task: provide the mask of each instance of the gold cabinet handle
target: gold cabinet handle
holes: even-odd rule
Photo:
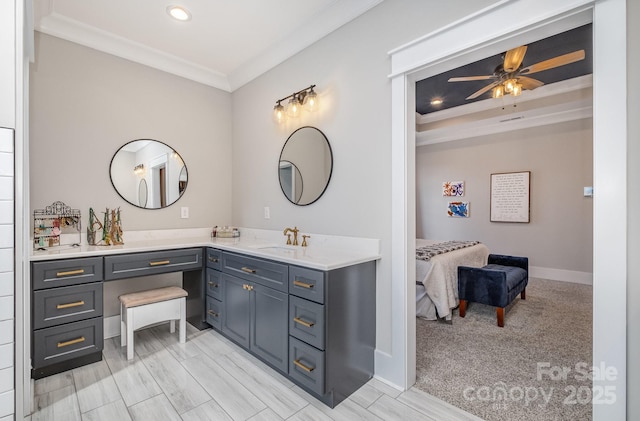
[[[301,360],[293,360],[293,362],[294,364],[302,369],[307,372],[311,372],[313,371],[315,367],[309,367],[304,364],[299,361]]]
[[[242,288],[248,291],[251,291],[255,288],[252,286],[247,284],[243,284]]]
[[[56,307],[56,309],[63,309],[75,307],[84,305],[86,303],[82,300],[79,301],[70,303],[62,304],[58,304]]]
[[[293,281],[293,285],[305,288],[310,289],[314,287],[314,284],[305,283],[296,279],[296,280]]]
[[[217,318],[218,316],[219,318],[219,314],[211,310],[206,311],[212,316]]]
[[[83,274],[85,272],[84,269],[76,269],[78,270],[74,270],[62,272],[57,272],[56,275],[58,277],[68,276],[75,275]]]
[[[150,267],[151,266],[155,266],[164,265],[170,264],[170,260],[165,260],[161,261],[149,262]]]
[[[315,323],[312,322],[308,322],[303,320],[298,317],[294,317],[294,322],[295,322],[309,328],[313,327]]]
[[[257,270],[246,267],[242,267],[241,270],[247,273],[255,274],[257,272],[255,271]]]
[[[208,285],[214,288],[218,288],[219,284],[217,283],[215,283],[210,281],[209,280]]]
[[[83,342],[85,341],[85,337],[83,336],[81,336],[81,337],[67,341],[63,342],[59,342],[57,343],[57,347],[60,348]]]

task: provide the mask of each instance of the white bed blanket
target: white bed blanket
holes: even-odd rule
[[[429,261],[416,260],[416,280],[423,284],[425,294],[418,295],[416,304],[417,316],[432,320],[438,317],[451,320],[452,309],[459,305],[457,278],[457,266],[464,266],[481,267],[487,264],[489,249],[481,243],[473,246],[467,247],[431,257]],[[440,242],[432,240],[416,239],[416,248]]]

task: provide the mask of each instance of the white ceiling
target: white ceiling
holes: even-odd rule
[[[34,25],[36,30],[165,71],[230,92],[245,84],[373,7],[384,0],[141,0],[34,0]],[[187,22],[180,22],[171,18],[166,11],[168,5],[180,5],[191,11],[192,19]]]

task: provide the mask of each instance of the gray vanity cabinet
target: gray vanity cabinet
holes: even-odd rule
[[[332,408],[365,384],[373,376],[376,322],[376,261],[371,261],[326,271],[307,268],[225,251],[221,253],[221,263],[218,259],[210,264],[222,264],[206,279],[220,279],[221,289],[213,287],[215,281],[207,285],[207,306],[219,305],[221,309],[221,325],[214,324],[216,320],[208,318],[209,323],[229,338],[282,373],[299,386]]]
[[[222,282],[222,251],[209,248],[206,250],[205,286],[204,284],[206,299],[206,307],[205,316],[206,322],[216,329],[221,330],[222,326],[222,317],[224,309],[223,305]]]
[[[223,300],[225,309],[222,320],[222,332],[236,342],[283,372],[287,372],[287,328],[288,298],[287,294],[253,282],[249,282],[223,272]]]
[[[279,370],[286,373],[288,365],[288,330],[287,326],[288,306],[287,282],[288,266],[280,263],[224,252],[222,266],[222,301],[224,305],[221,332]]]
[[[287,326],[288,306],[288,294],[261,285],[256,283],[250,292],[251,296],[250,304],[251,310],[250,349],[257,355],[286,374],[288,365],[288,348],[287,344],[288,334]]]
[[[221,329],[224,334],[245,348],[249,348],[250,320],[250,295],[247,282],[238,278],[224,273],[222,277],[223,285],[223,300],[225,307],[222,319],[222,325]]]
[[[300,386],[332,408],[365,384],[373,376],[374,364],[376,303],[375,262],[371,261],[328,271],[321,271],[295,266],[289,266],[289,288],[290,298],[289,321],[289,377]]]
[[[32,282],[32,315],[31,319],[32,329],[32,377],[36,379],[100,360],[103,347],[103,264],[101,256],[90,258],[66,259],[44,262],[35,262],[31,264]]]

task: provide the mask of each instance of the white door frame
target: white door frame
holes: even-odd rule
[[[392,64],[391,82],[392,90],[392,293],[391,303],[393,352],[388,360],[377,364],[377,375],[405,388],[414,384],[416,376],[415,291],[415,81],[553,34],[593,21],[594,56],[593,61],[594,210],[593,279],[593,366],[613,367],[617,375],[594,380],[594,390],[609,393],[615,402],[593,406],[593,420],[624,420],[626,416],[626,347],[627,207],[626,203],[627,181],[627,106],[619,92],[626,92],[626,0],[576,0],[568,1],[546,0],[502,0],[489,7],[390,52]]]

